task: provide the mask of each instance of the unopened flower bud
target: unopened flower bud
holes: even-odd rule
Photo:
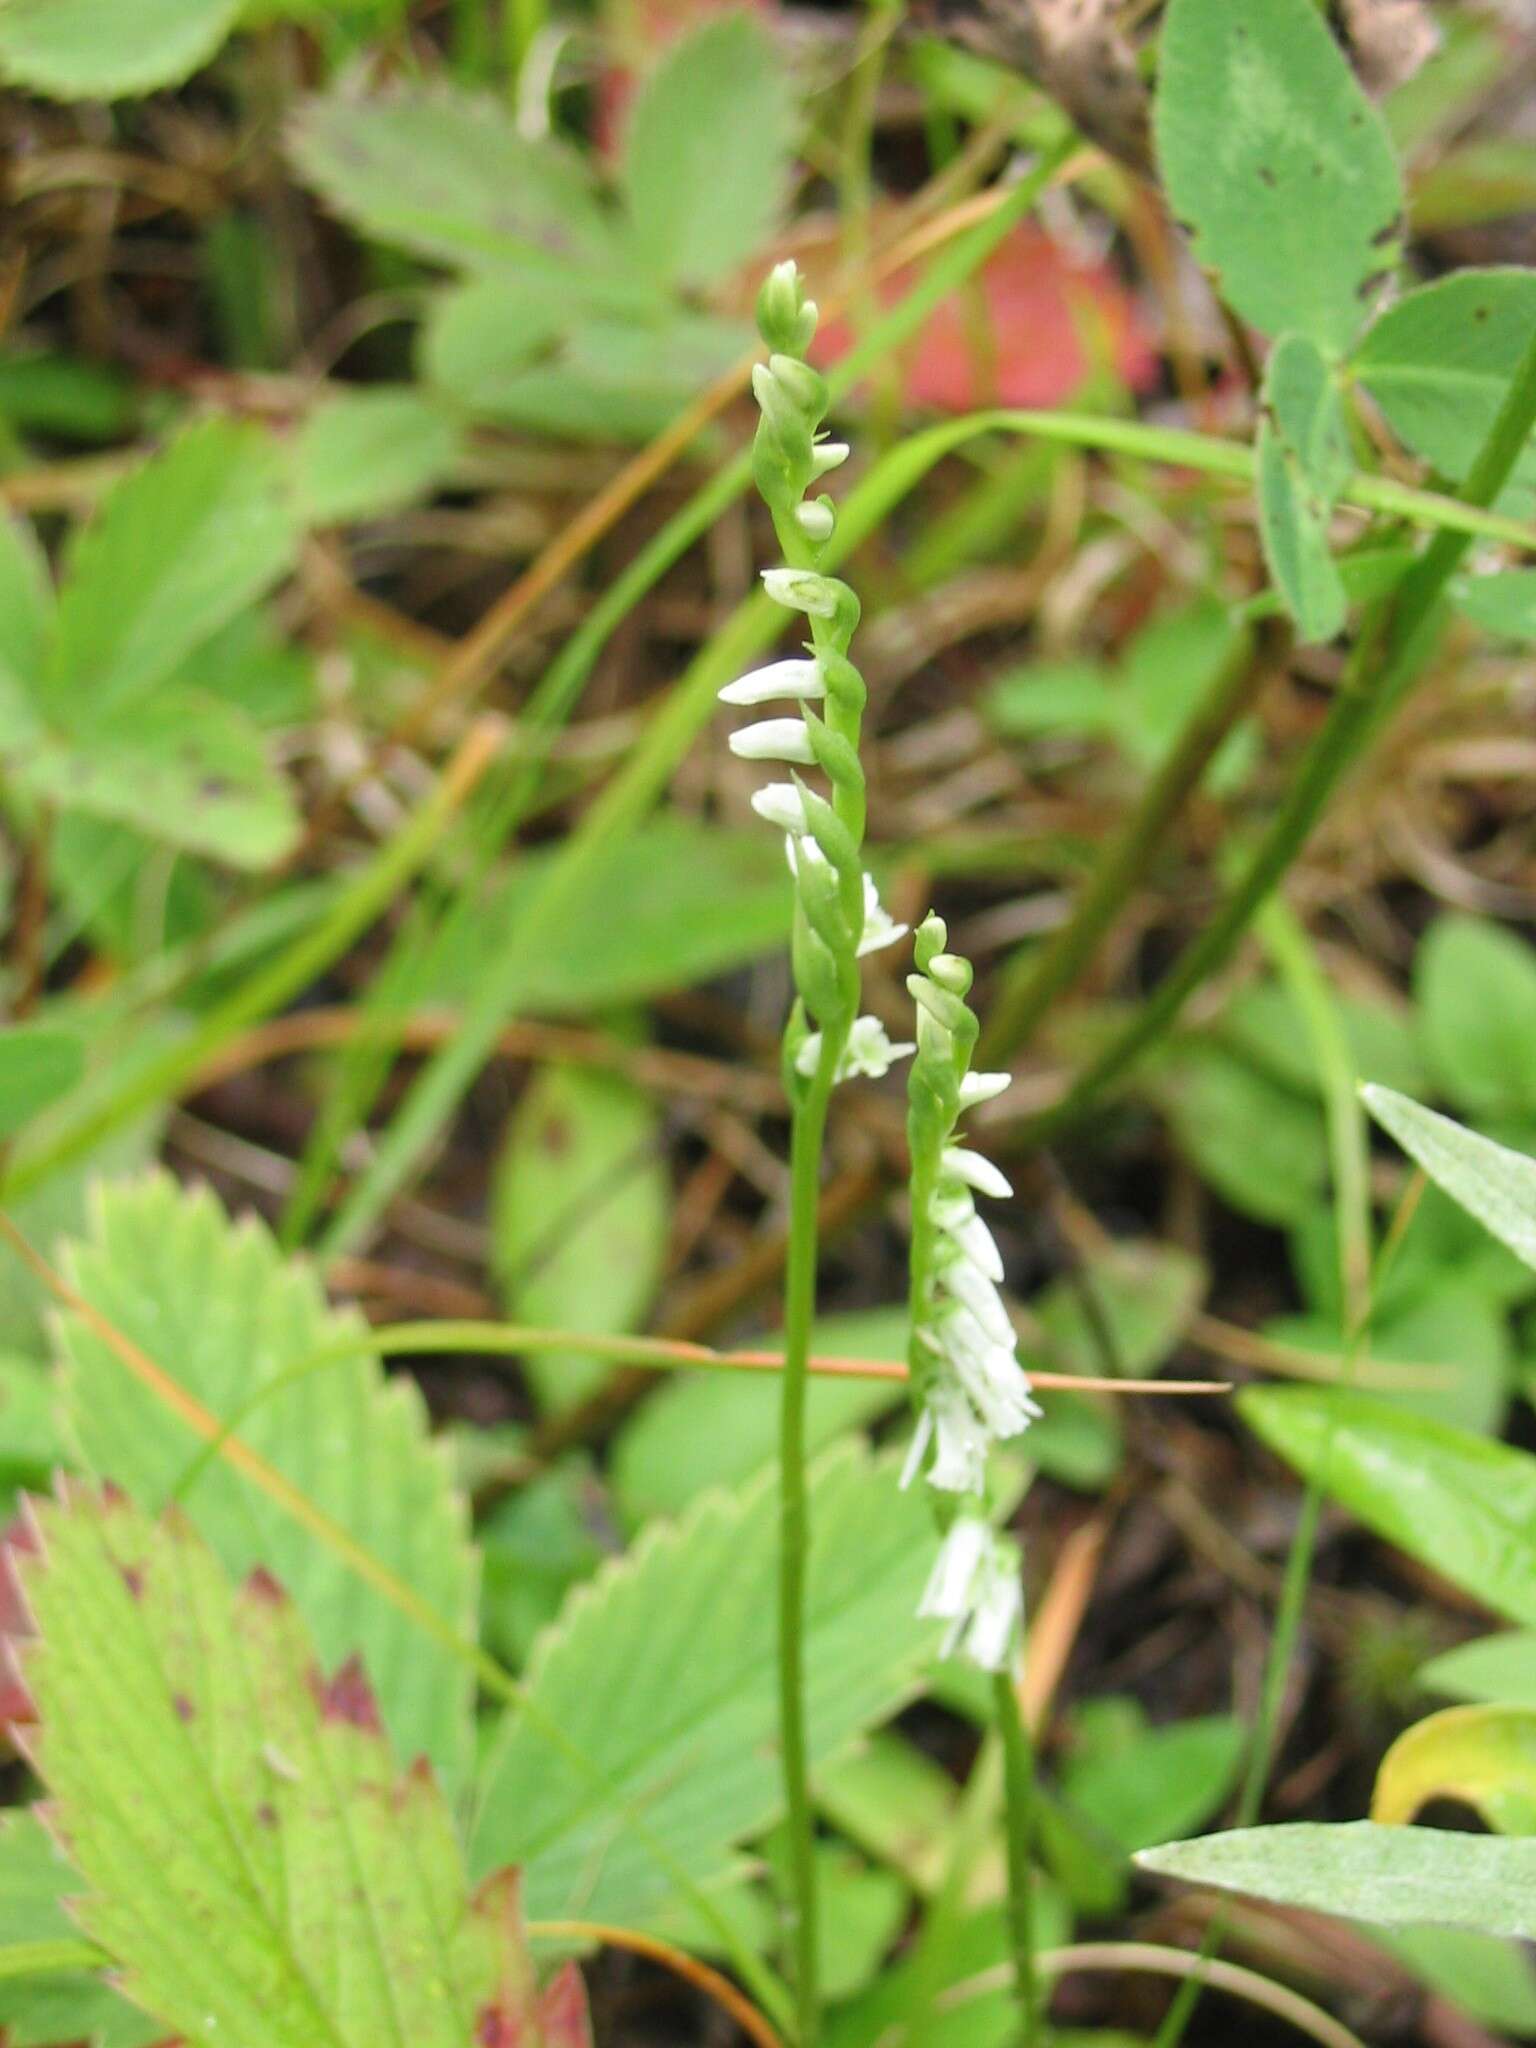
[[[795,515],[796,523],[809,540],[819,545],[831,538],[835,523],[835,514],[829,501],[815,500],[802,503],[796,508]]]

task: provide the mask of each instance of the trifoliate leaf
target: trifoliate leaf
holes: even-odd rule
[[[167,1174],[94,1190],[89,1234],[70,1249],[66,1270],[82,1298],[208,1412],[289,1481],[463,1637],[472,1633],[476,1572],[463,1503],[451,1486],[445,1460],[429,1439],[420,1395],[406,1378],[384,1380],[374,1359],[359,1352],[310,1371],[297,1370],[320,1353],[355,1343],[363,1329],[356,1314],[330,1311],[313,1268],[283,1256],[266,1228],[252,1218],[233,1224],[209,1191],[183,1191]],[[453,1784],[466,1763],[471,1685],[463,1664],[229,1459],[213,1453],[184,1492],[187,1512],[231,1572],[267,1567],[287,1585],[328,1666],[360,1654],[376,1684],[386,1726],[403,1761],[425,1751]],[[78,1315],[60,1323],[66,1424],[87,1468],[153,1506],[169,1500],[206,1448],[204,1440],[133,1374],[110,1344]]]
[[[584,2002],[568,1973],[539,1998],[524,1939],[515,1877],[503,1872],[471,1899],[449,1808],[426,1763],[397,1776],[367,1674],[355,1658],[332,1672],[323,1665],[294,1603],[270,1574],[258,1568],[237,1591],[180,1512],[153,1520],[115,1491],[76,1490],[37,1508],[28,1546],[13,1557],[35,1634],[10,1644],[31,1700],[28,1748],[48,1796],[47,1819],[80,1879],[72,1912],[82,1933],[110,1957],[122,1992],[193,2048],[464,2048],[513,2039],[535,2048],[576,2048],[584,2039]]]

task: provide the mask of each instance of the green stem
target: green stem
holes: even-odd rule
[[[843,1035],[824,1028],[818,1068],[796,1106],[792,1120],[790,1212],[785,1285],[784,1361],[780,1413],[780,1513],[778,1665],[781,1759],[784,1780],[789,1852],[791,1939],[800,2048],[815,2048],[819,2030],[819,1931],[814,1843],[814,1816],[809,1780],[804,1673],[804,1649],[808,1534],[806,1471],[806,1389],[816,1296],[820,1162],[830,1097]]]
[[[1008,1924],[1020,2021],[1018,2038],[1021,2048],[1034,2048],[1042,2035],[1035,1953],[1031,1859],[1035,1770],[1033,1742],[1020,1705],[1015,1670],[1005,1668],[993,1676],[993,1694],[1004,1759],[1005,1814],[1009,1884]]]
[[[1470,534],[1443,526],[1405,575],[1394,598],[1376,610],[1358,640],[1326,720],[1303,761],[1295,781],[1235,890],[1211,924],[1188,947],[1131,1024],[1092,1061],[1057,1105],[1025,1126],[1020,1141],[1038,1146],[1081,1117],[1173,1025],[1191,994],[1222,966],[1273,889],[1299,855],[1339,781],[1417,681],[1433,649],[1443,589],[1470,545]],[[1536,340],[1534,336],[1462,493],[1472,507],[1486,507],[1497,497],[1536,425]]]
[[[1249,708],[1269,667],[1244,636],[1201,704],[1196,709],[1117,839],[1111,844],[1070,918],[1045,945],[1025,952],[1006,977],[983,1034],[979,1058],[985,1064],[1003,1062],[1030,1039],[1052,1002],[1079,979],[1121,907],[1146,878],[1153,857],[1227,735]]]

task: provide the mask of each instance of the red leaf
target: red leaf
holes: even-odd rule
[[[1155,378],[1158,356],[1135,301],[1107,264],[1074,260],[1036,224],[1026,222],[1001,245],[968,288],[941,302],[903,356],[905,400],[911,405],[961,413],[993,405],[1046,408],[1072,400],[1098,365],[1108,364],[1131,391],[1145,390]],[[829,321],[816,338],[812,359],[823,368],[838,360],[852,344],[847,321]],[[911,287],[914,273],[901,271],[883,282],[882,301],[892,304]]]

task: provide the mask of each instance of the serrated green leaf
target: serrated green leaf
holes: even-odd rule
[[[194,650],[277,581],[293,563],[299,532],[285,488],[282,460],[270,436],[252,424],[216,419],[192,428],[108,493],[95,517],[73,544],[59,603],[55,654],[48,680],[48,708],[65,728],[88,737],[105,714],[141,704]]]
[[[288,785],[269,759],[266,742],[248,719],[233,707],[164,686],[151,700],[90,715],[86,731],[61,739],[51,735],[28,749],[16,763],[16,779],[33,795],[71,812],[131,827],[154,842],[205,855],[236,867],[259,871],[280,861],[297,841],[301,819]]]
[[[82,1297],[220,1421],[225,1423],[464,1636],[473,1628],[476,1571],[462,1499],[457,1498],[413,1384],[401,1377],[384,1381],[374,1360],[361,1354],[281,1382],[306,1360],[358,1336],[357,1315],[329,1309],[312,1267],[283,1257],[265,1226],[253,1219],[232,1223],[207,1190],[183,1191],[167,1174],[93,1191],[90,1234],[70,1249],[65,1268]],[[267,1567],[287,1585],[329,1665],[359,1653],[375,1680],[387,1725],[402,1760],[425,1752],[453,1785],[467,1762],[471,1684],[464,1666],[242,1473],[218,1456],[206,1461],[186,1498],[187,1510],[230,1572]],[[203,1449],[203,1441],[127,1370],[112,1348],[77,1316],[60,1323],[65,1419],[86,1467],[148,1504],[166,1502]]]
[[[1464,479],[1489,433],[1536,322],[1536,272],[1512,269],[1464,270],[1405,294],[1374,323],[1354,352],[1351,367],[1405,445],[1454,483]],[[1528,514],[1536,503],[1536,448],[1527,448],[1499,502],[1507,508]]]
[[[1433,1924],[1525,1938],[1536,1936],[1536,1843],[1363,1822],[1336,1825],[1304,1823],[1233,1831],[1142,1852],[1135,1860],[1147,1872],[1380,1925]]]
[[[396,1777],[367,1675],[355,1660],[328,1674],[292,1600],[264,1570],[233,1591],[212,1553],[179,1514],[155,1522],[118,1494],[76,1491],[38,1508],[32,1548],[13,1555],[34,1630],[19,1653],[34,1713],[30,1745],[56,1827],[83,1885],[73,1910],[80,1929],[112,1958],[123,1993],[189,2043],[219,2048],[458,2048],[503,2035],[553,2048],[523,1940],[514,1884],[496,1879],[472,1902],[448,1806],[428,1767]]]
[[[213,55],[237,21],[241,0],[134,0],[130,8],[115,0],[8,0],[0,10],[0,75],[19,85],[59,99],[108,99],[141,94],[180,83]]]
[[[1341,630],[1348,609],[1344,584],[1330,547],[1329,517],[1352,468],[1342,405],[1331,366],[1310,336],[1291,332],[1278,341],[1266,365],[1261,422],[1257,442],[1257,471],[1261,534],[1266,563],[1304,642],[1329,640]]]
[[[606,1335],[634,1333],[641,1327],[659,1284],[670,1212],[670,1181],[662,1151],[660,1113],[647,1093],[623,1076],[552,1064],[535,1075],[517,1107],[494,1174],[491,1265],[509,1318],[532,1326]],[[524,1371],[546,1409],[558,1410],[583,1400],[613,1369],[574,1348],[570,1353],[531,1356]]]
[[[786,196],[793,117],[791,89],[776,44],[754,15],[739,11],[706,23],[671,45],[642,89],[630,114],[621,175],[638,246],[658,274],[683,287],[707,286],[755,254],[771,230]]]
[[[782,1788],[775,1755],[777,1490],[764,1479],[735,1497],[711,1494],[674,1527],[652,1523],[629,1553],[575,1593],[532,1657],[526,1679],[532,1711],[513,1711],[486,1767],[471,1859],[481,1869],[511,1859],[524,1868],[533,1918],[572,1913],[632,1926],[657,1913],[674,1887],[668,1870],[627,1814],[642,1815],[650,1836],[700,1883],[720,1873],[733,1844],[766,1828],[778,1811]],[[897,1489],[894,1464],[851,1442],[826,1458],[812,1475],[806,1649],[812,1770],[898,1706],[934,1645],[933,1627],[914,1615],[935,1545],[927,1503]],[[607,1799],[552,1732],[560,1731],[609,1782]]]
[[[1193,230],[1195,254],[1215,274],[1221,295],[1242,317],[1272,336],[1294,329],[1329,351],[1343,351],[1363,324],[1370,281],[1396,267],[1403,188],[1383,121],[1362,90],[1313,0],[1170,0],[1163,33],[1155,114],[1157,149],[1172,209]]]
[[[84,1047],[78,1034],[55,1026],[27,1024],[0,1028],[0,1138],[9,1137],[34,1115],[67,1092],[77,1082],[84,1070]]]
[[[1447,1194],[1529,1267],[1536,1268],[1536,1160],[1489,1140],[1391,1090],[1372,1085],[1362,1089],[1362,1099],[1373,1117]]]
[[[1536,1457],[1361,1393],[1341,1390],[1248,1388],[1235,1398],[1239,1413],[1257,1435],[1306,1479],[1315,1479],[1365,1525],[1506,1618],[1536,1625]]]
[[[368,101],[341,90],[303,102],[289,127],[289,149],[300,174],[341,217],[371,236],[455,266],[514,274],[528,286],[561,284],[578,300],[649,303],[656,295],[637,282],[619,247],[612,224],[599,207],[591,174],[579,156],[553,141],[531,142],[518,134],[511,108],[489,96],[438,84],[410,86]]]
[[[42,1951],[82,1945],[79,1928],[66,1912],[66,1901],[79,1893],[80,1881],[30,1808],[11,1813],[0,1824],[0,2027],[9,2048],[59,2048],[59,2044],[88,2041],[91,2048],[144,2048],[161,2037],[162,2029],[123,2001],[97,1976],[75,1967],[38,1972],[24,1967],[29,1949],[35,1960]]]
[[[1418,1671],[1419,1683],[1427,1690],[1463,1700],[1536,1709],[1536,1631],[1509,1631],[1478,1638],[1431,1659]]]
[[[410,386],[376,386],[334,393],[307,415],[293,449],[297,498],[306,518],[319,525],[377,516],[403,508],[430,494],[444,479],[460,455],[463,433],[443,407]]]
[[[1536,951],[1515,932],[1485,919],[1453,912],[1436,918],[1419,946],[1414,963],[1414,986],[1424,1047],[1434,1080],[1456,1106],[1474,1115],[1498,1118],[1536,1112]]]

